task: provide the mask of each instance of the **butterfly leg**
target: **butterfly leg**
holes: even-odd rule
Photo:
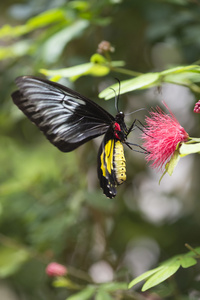
[[[134,122],[136,123],[136,120],[141,126],[143,127],[141,127],[136,124],[135,123],[135,127],[136,127],[146,135],[155,139],[157,138],[155,137],[153,137],[148,134],[147,131],[143,130],[145,129],[145,125],[139,120],[137,118]]]
[[[132,150],[136,152],[138,152],[144,154],[149,154],[149,153],[146,149],[141,146],[140,145],[128,142],[125,142],[126,145]],[[137,150],[132,148],[131,146],[137,147],[141,149],[142,150]]]
[[[133,129],[137,120],[138,119],[135,119],[132,124],[129,128],[126,135],[127,137],[129,134]]]
[[[126,141],[125,144],[132,150],[136,152],[143,153],[143,154],[147,154],[150,152],[147,152],[147,150],[141,146],[137,144],[131,143]],[[125,136],[129,136],[128,135],[134,128],[135,127],[142,131],[144,134],[145,132],[142,127],[146,127],[142,124],[142,122],[137,119],[135,119],[132,124],[129,128],[127,132],[127,135]],[[142,150],[137,150],[132,148],[131,146],[137,147],[141,149]],[[142,126],[139,126],[135,123],[137,122]]]
[[[133,127],[136,127],[141,131],[146,134],[146,133],[143,128],[145,128],[145,126],[140,120],[136,119],[135,119],[132,124],[128,130],[126,137],[127,136],[128,136],[130,132],[135,128]],[[137,125],[138,122],[140,126]]]

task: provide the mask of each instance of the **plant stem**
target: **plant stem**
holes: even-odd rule
[[[195,254],[198,255],[196,256],[200,258],[200,253],[199,253],[193,248],[188,244],[186,242],[185,246],[191,251]]]
[[[138,76],[142,75],[142,73],[130,70],[124,68],[114,67],[110,67],[111,70],[116,72],[124,74],[135,77]]]

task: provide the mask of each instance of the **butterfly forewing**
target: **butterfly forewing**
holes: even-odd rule
[[[19,90],[13,93],[12,96],[14,102],[28,117],[33,123],[35,123],[51,142],[62,151],[66,152],[71,151],[92,138],[99,136],[105,133],[114,119],[114,117],[94,102],[89,99],[70,89],[54,82],[30,76],[23,76],[16,79],[16,83],[19,89]]]

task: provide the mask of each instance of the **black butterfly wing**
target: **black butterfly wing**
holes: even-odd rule
[[[32,122],[36,124],[49,140],[53,144],[62,151],[65,152],[71,151],[87,141],[103,134],[107,131],[114,117],[94,102],[74,91],[64,86],[54,82],[30,76],[24,76],[16,78],[16,83],[19,89],[12,94],[12,97],[14,102]]]

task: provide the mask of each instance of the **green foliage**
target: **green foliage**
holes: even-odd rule
[[[124,94],[128,92],[142,89],[146,89],[157,86],[160,87],[164,83],[171,83],[180,85],[185,86],[189,88],[195,92],[200,92],[198,85],[195,84],[200,82],[200,68],[198,65],[184,66],[180,66],[172,68],[159,72],[152,73],[140,74],[136,77],[137,72],[121,68],[120,67],[124,65],[124,61],[111,61],[109,56],[109,60],[98,54],[94,54],[91,58],[91,62],[75,66],[68,68],[55,70],[51,70],[41,69],[40,72],[47,76],[54,77],[52,78],[58,80],[63,77],[69,78],[73,81],[78,79],[79,77],[87,75],[100,76],[105,76],[111,71],[119,73],[123,73],[129,75],[133,74],[135,77],[131,79],[125,80],[120,82],[120,94]],[[108,87],[99,94],[99,98],[104,98],[107,100],[113,98],[113,90],[118,90],[118,82]]]
[[[79,77],[87,75],[98,76],[103,76],[107,75],[110,71],[116,67],[120,67],[124,65],[124,61],[114,61],[110,62],[105,59],[102,55],[95,53],[91,58],[89,63],[87,63],[67,68],[56,70],[51,70],[41,69],[40,72],[45,75],[50,77],[54,77],[50,79],[57,80],[58,80],[63,77],[69,78],[73,81],[77,80]]]
[[[138,283],[144,280],[146,280],[146,281],[142,288],[142,291],[145,291],[159,284],[167,279],[176,273],[178,269],[182,266],[184,268],[188,268],[197,264],[196,255],[199,259],[200,257],[200,247],[195,249],[194,249],[186,254],[179,255],[175,256],[168,260],[162,263],[160,266],[156,268],[146,272],[140,276],[131,281],[129,285],[129,288],[131,288]]]
[[[81,291],[67,298],[66,300],[82,300],[80,299],[84,300],[91,299],[91,298],[94,294],[96,290],[97,289],[93,286],[88,286]]]
[[[0,249],[0,277],[3,278],[7,277],[11,275],[17,271],[21,266],[23,263],[29,259],[29,252],[22,248],[11,247],[1,246]]]
[[[61,7],[48,10],[28,19],[24,25],[12,26],[6,23],[0,30],[0,39],[5,39],[13,42],[13,45],[0,47],[0,60],[4,60],[10,58],[11,59],[26,55],[33,55],[37,54],[46,64],[56,62],[61,55],[66,45],[72,40],[81,36],[86,28],[90,25],[90,22],[101,22],[101,19],[98,19],[98,9],[92,10],[92,4],[90,4],[86,1],[72,1]],[[20,43],[16,43],[14,39],[20,37],[23,39],[25,34],[31,34],[31,37]],[[33,33],[34,31],[38,31],[36,41]],[[101,4],[99,8],[101,9]]]
[[[150,88],[156,86],[160,87],[162,83],[168,82],[181,85],[186,86],[190,88],[195,92],[200,92],[199,87],[194,82],[199,82],[200,78],[200,69],[198,65],[192,65],[190,66],[186,66],[184,67],[180,66],[173,68],[168,69],[161,72],[152,73],[148,73],[143,75],[140,75],[132,79],[121,81],[120,86],[120,90],[121,94],[140,89],[145,89]],[[100,98],[104,98],[107,100],[113,97],[111,89],[117,90],[117,84],[115,84],[101,92],[99,96]]]
[[[5,25],[1,28],[0,33],[0,38],[13,38],[21,36],[39,28],[41,28],[53,23],[58,22],[66,22],[65,11],[61,9],[53,9],[40,14],[39,15],[29,19],[26,23],[26,24],[14,27],[13,27],[8,24]]]
[[[127,284],[125,283],[112,282],[103,284],[95,285],[88,285],[84,288],[85,287],[80,287],[75,284],[71,281],[65,278],[61,277],[54,280],[53,285],[56,287],[65,287],[69,289],[79,289],[80,291],[75,293],[75,294],[67,298],[67,300],[84,300],[91,299],[92,296],[95,295],[95,300],[99,300],[103,299],[107,300],[113,299],[112,294],[118,293],[123,290],[127,290]]]
[[[112,300],[112,299],[108,293],[106,291],[102,290],[98,290],[97,294],[95,298],[95,300]]]
[[[179,153],[180,151],[180,156],[184,156],[194,153],[199,153],[200,151],[200,139],[198,138],[190,138],[188,142],[184,143],[182,144],[184,145],[181,145],[180,149]]]
[[[143,107],[155,105],[159,89],[166,85],[170,87],[170,97],[173,96],[173,87],[178,85],[188,88],[188,94],[198,100],[200,94],[199,39],[200,24],[199,19],[200,8],[195,1],[167,0],[85,1],[29,0],[22,3],[14,1],[2,2],[0,38],[1,105],[0,114],[1,137],[0,162],[1,166],[0,179],[0,276],[3,285],[5,279],[8,286],[25,300],[93,299],[97,300],[124,299],[133,299],[142,300],[155,297],[168,300],[187,299],[197,300],[200,296],[198,277],[199,273],[199,266],[198,262],[200,249],[196,248],[186,254],[182,254],[185,241],[195,246],[199,244],[199,209],[199,161],[196,157],[193,169],[188,170],[187,184],[183,183],[182,176],[175,180],[176,188],[171,185],[173,179],[164,179],[158,188],[154,173],[147,172],[142,154],[132,153],[129,149],[125,152],[127,164],[127,181],[119,187],[116,199],[111,201],[105,198],[100,190],[96,173],[96,158],[100,141],[92,141],[70,153],[61,153],[51,145],[11,102],[10,95],[15,88],[14,80],[17,76],[29,74],[36,75],[40,73],[54,80],[62,79],[63,83],[91,98],[100,91],[99,98],[110,99],[115,96],[113,90],[118,91],[119,86],[113,78],[119,78],[121,83],[121,94],[131,92],[120,100],[120,108],[127,112]],[[195,137],[182,145],[168,166],[167,172],[171,174],[179,158],[188,154],[199,152],[199,118],[188,113],[183,118]],[[45,273],[46,265],[52,261],[58,261],[67,266],[68,276],[49,279]],[[113,281],[105,283],[97,283],[99,273],[107,275],[107,268],[100,271],[91,276],[91,268],[103,260],[112,270]],[[98,44],[103,40],[109,40],[115,52],[107,50],[97,53]],[[100,105],[105,106],[111,113],[115,113],[114,102],[101,101]],[[138,130],[130,134],[131,142],[137,143]],[[176,106],[182,104],[183,90],[177,96]],[[143,112],[138,115],[131,115],[130,120],[138,118],[143,122]],[[127,287],[128,278],[134,278],[128,286],[135,287],[135,291]],[[145,279],[142,289],[134,286]],[[152,206],[152,201],[159,199],[159,204]],[[144,273],[137,278],[138,269]],[[190,103],[190,113],[194,103]],[[164,92],[161,97],[166,98]],[[181,106],[184,113],[185,106]]]
[[[200,139],[198,138],[188,138],[190,139],[186,142],[181,143],[181,145],[179,145],[178,143],[177,148],[170,160],[166,165],[165,168],[165,170],[162,175],[159,181],[159,184],[166,173],[167,173],[171,176],[172,175],[174,170],[180,159],[180,158],[190,154],[199,153],[200,153],[200,142],[199,144]]]

